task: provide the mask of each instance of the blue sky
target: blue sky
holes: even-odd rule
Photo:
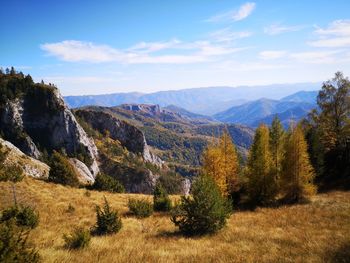
[[[259,85],[277,83],[318,82],[331,78],[335,71],[340,70],[346,75],[350,75],[350,0],[321,1],[288,1],[228,1],[222,0],[160,1],[21,1],[17,0],[5,1],[1,0],[0,19],[0,63],[1,67],[14,66],[25,73],[30,73],[36,81],[43,80],[57,84],[64,95],[90,94],[137,91],[141,92],[211,86]]]

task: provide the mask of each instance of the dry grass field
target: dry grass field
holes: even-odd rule
[[[260,208],[255,211],[236,212],[230,217],[227,227],[214,236],[208,236],[197,238],[187,238],[177,234],[176,229],[167,215],[157,214],[145,219],[137,219],[127,214],[127,202],[130,194],[114,194],[91,191],[87,194],[85,189],[76,189],[48,183],[30,178],[26,178],[16,185],[18,200],[22,203],[34,206],[40,212],[40,224],[31,234],[31,240],[38,248],[44,262],[203,262],[350,262],[350,192],[336,192],[316,195],[310,204],[281,207],[277,208]],[[115,235],[100,237],[93,237],[90,246],[86,249],[75,251],[64,249],[63,234],[71,231],[74,226],[92,227],[95,222],[95,205],[102,204],[104,194],[112,207],[118,209],[122,215],[123,227],[121,231]],[[0,183],[0,206],[5,207],[13,203],[11,183]],[[67,212],[69,204],[75,207],[75,212]],[[135,197],[152,199],[150,196],[131,195]]]

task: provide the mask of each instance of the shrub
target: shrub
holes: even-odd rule
[[[107,191],[111,192],[120,193],[125,192],[124,186],[117,180],[109,176],[102,173],[99,173],[96,178],[94,183],[92,187],[94,189],[102,191]]]
[[[66,247],[70,249],[80,249],[88,247],[90,243],[91,239],[90,231],[82,228],[76,228],[72,233],[68,235],[66,233],[63,237]]]
[[[3,222],[8,221],[12,219],[15,220],[16,224],[19,226],[28,227],[33,229],[34,228],[38,226],[39,222],[39,216],[37,212],[32,208],[28,206],[20,207],[22,206],[13,206],[8,208],[3,211],[0,220],[0,222]]]
[[[105,197],[105,202],[103,208],[102,208],[98,206],[96,208],[97,222],[93,232],[98,235],[109,234],[117,233],[121,228],[122,227],[122,223],[121,219],[118,214],[118,212],[111,209],[108,202],[107,201]]]
[[[14,220],[10,220],[0,224],[0,262],[28,262],[35,263],[40,262],[40,258],[39,254],[35,248],[29,245],[27,241],[28,239],[29,231],[25,231],[15,226]]]
[[[157,183],[154,191],[153,200],[153,209],[156,211],[170,211],[172,206],[171,203],[171,201],[166,191],[160,183]]]
[[[218,187],[210,176],[201,176],[193,183],[192,190],[192,196],[182,196],[180,204],[175,207],[172,212],[172,222],[178,227],[180,231],[186,235],[201,235],[216,232],[225,226],[226,220],[229,216],[230,212],[229,204],[227,200],[223,198]]]
[[[76,173],[73,166],[71,165],[65,156],[55,151],[54,151],[51,157],[50,166],[51,168],[49,174],[49,181],[65,185],[76,186],[74,187],[79,186],[79,181]]]
[[[130,212],[136,216],[136,217],[141,218],[149,217],[153,212],[153,207],[151,203],[145,200],[131,199],[129,199],[128,205]]]
[[[162,173],[158,180],[162,185],[165,190],[170,194],[180,194],[182,191],[183,176],[182,178],[179,174],[169,171]]]

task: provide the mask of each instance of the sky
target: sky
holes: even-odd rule
[[[280,83],[318,82],[330,79],[336,71],[341,71],[348,77],[350,72],[350,0],[319,0],[315,1],[289,0],[278,1],[274,0],[249,1],[201,0],[106,1],[82,1],[14,0],[8,1],[0,0],[0,66],[4,68],[12,66],[30,75],[37,81],[44,81],[56,84],[64,95],[98,94],[136,91],[145,93],[154,91],[216,86],[261,85]]]

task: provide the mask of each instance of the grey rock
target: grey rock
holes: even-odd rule
[[[49,175],[49,173],[50,167],[46,164],[37,160],[26,155],[19,149],[11,143],[7,141],[0,138],[0,144],[6,149],[7,153],[7,155],[5,161],[4,160],[5,165],[19,165],[23,170],[25,175],[40,179],[47,179]]]

